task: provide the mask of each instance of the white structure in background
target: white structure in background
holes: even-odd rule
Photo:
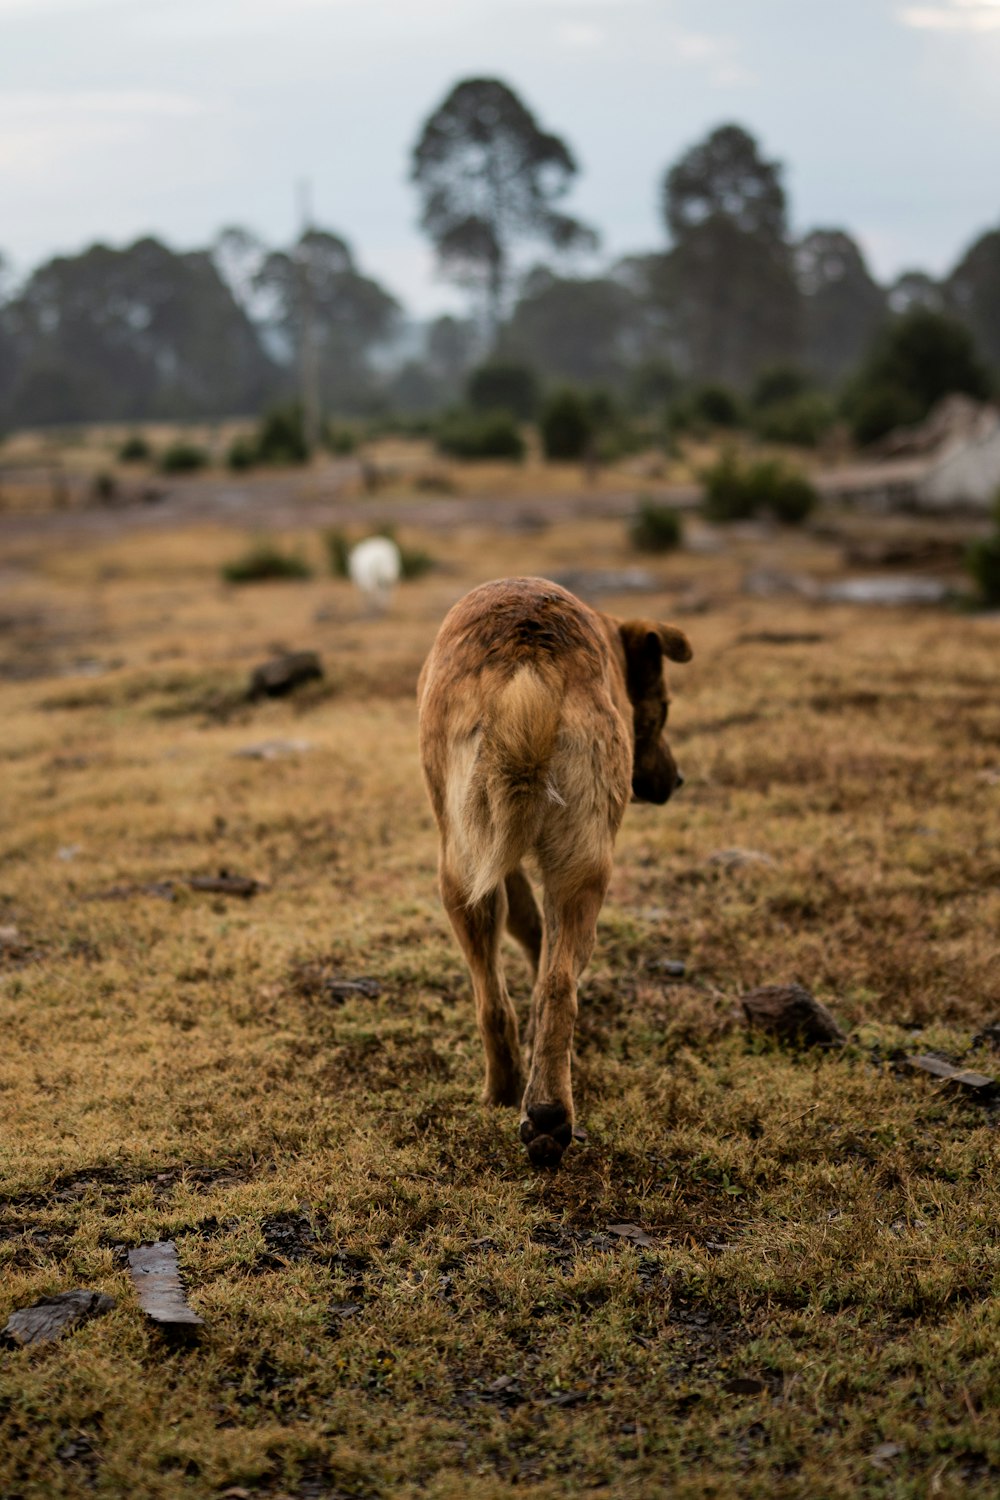
[[[950,506],[988,507],[1000,491],[1000,410],[988,404],[973,411],[965,428],[948,436],[932,457],[917,486],[917,505],[931,509],[946,509]]]
[[[401,575],[401,561],[399,549],[394,541],[384,536],[373,536],[361,542],[351,550],[348,562],[348,571],[351,579],[361,592],[372,612],[384,613],[390,605],[393,589]]]
[[[857,504],[876,511],[923,511],[945,515],[950,511],[987,511],[1000,491],[1000,408],[957,393],[942,399],[921,424],[892,432],[879,444],[880,458],[845,465],[817,477],[817,486],[827,499]]]

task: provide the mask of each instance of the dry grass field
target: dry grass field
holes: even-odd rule
[[[401,590],[389,619],[366,620],[348,586],[328,578],[227,588],[218,571],[249,539],[223,528],[5,549],[0,600],[0,839],[0,1320],[43,1295],[82,1286],[113,1294],[116,1309],[47,1345],[0,1353],[0,1495],[12,1497],[459,1497],[994,1496],[1000,1487],[997,1109],[902,1068],[903,1052],[937,1052],[992,1074],[1000,1061],[977,1033],[1000,1015],[999,620],[942,610],[866,610],[746,596],[739,584],[749,566],[836,573],[842,549],[829,535],[756,534],[648,563],[628,552],[621,523],[592,521],[530,532],[404,533],[437,555],[439,569]],[[673,670],[672,742],[688,784],[668,808],[632,807],[582,997],[576,1064],[577,1113],[588,1133],[555,1176],[530,1169],[512,1115],[480,1106],[481,1063],[468,982],[435,894],[435,834],[418,773],[413,689],[420,664],[445,609],[474,582],[503,574],[636,564],[657,573],[657,593],[602,599],[605,609],[677,619],[694,640],[695,662]],[[830,1006],[851,1038],[838,1053],[784,1050],[742,1027],[733,1010],[746,987],[795,979]],[[171,1236],[203,1327],[193,1344],[172,1344],[143,1318],[124,1263],[127,1246]],[[327,677],[282,702],[246,702],[248,671],[277,647],[318,649]],[[187,880],[227,869],[264,883],[249,899],[194,890]],[[377,980],[378,993],[337,999],[332,979]],[[282,539],[322,562],[317,533]],[[525,1002],[527,972],[511,947],[513,990]],[[274,759],[239,754],[262,741],[286,742]],[[682,981],[666,978],[664,960],[684,961]]]

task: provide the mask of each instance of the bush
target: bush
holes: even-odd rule
[[[808,393],[811,383],[807,374],[794,365],[779,365],[763,370],[756,379],[750,398],[751,406],[757,410],[791,401]]]
[[[383,536],[395,542],[400,554],[401,576],[403,580],[410,581],[422,576],[435,566],[435,558],[421,549],[411,548],[399,542],[393,526],[387,525],[370,534],[376,536]],[[349,558],[352,545],[343,531],[337,528],[331,528],[322,534],[331,574],[336,577],[345,578],[349,576]]]
[[[301,555],[285,553],[271,543],[261,541],[232,562],[223,566],[222,575],[225,581],[236,584],[281,579],[309,579],[312,575],[312,571]]]
[[[258,452],[256,442],[251,438],[244,436],[239,436],[234,439],[228,450],[226,460],[228,467],[235,472],[243,472],[255,466],[258,460]]]
[[[330,453],[336,456],[350,456],[355,452],[358,446],[358,439],[356,434],[352,429],[345,427],[340,427],[327,424],[324,433],[324,443]]]
[[[966,552],[966,567],[977,587],[981,602],[988,606],[1000,606],[1000,490],[998,490],[993,503],[994,530],[990,536],[972,542]]]
[[[522,421],[528,421],[534,418],[538,410],[540,394],[537,376],[531,367],[520,363],[498,361],[482,365],[471,373],[466,386],[466,399],[471,409],[481,412],[505,411]]]
[[[919,401],[902,389],[888,384],[855,389],[845,404],[848,413],[855,442],[862,446],[875,442],[896,428],[911,425],[919,421],[924,412]]]
[[[119,461],[123,463],[141,462],[148,461],[153,454],[149,443],[143,435],[136,433],[128,436],[120,446],[117,456]]]
[[[334,577],[345,578],[349,576],[348,564],[350,549],[350,545],[344,532],[338,528],[331,528],[323,532],[322,537],[327,554],[328,565],[330,572]]]
[[[160,456],[158,467],[163,474],[179,474],[196,472],[206,467],[208,463],[208,454],[203,448],[183,440],[177,440],[169,445]]]
[[[756,435],[764,441],[814,448],[834,424],[835,415],[831,402],[820,392],[806,393],[767,405],[755,413],[752,425]]]
[[[309,450],[306,442],[302,409],[296,402],[271,409],[262,416],[254,442],[258,462],[274,465],[291,465],[305,463],[309,457]]]
[[[966,554],[966,567],[977,587],[981,602],[992,607],[1000,606],[1000,528],[991,535],[970,544]]]
[[[568,388],[552,393],[543,404],[539,424],[543,451],[547,459],[558,461],[580,460],[585,457],[597,431],[597,417],[593,403],[581,392]]]
[[[653,553],[661,553],[676,549],[681,545],[683,531],[681,514],[674,508],[657,503],[648,497],[640,498],[637,513],[629,528],[629,541],[636,550]]]
[[[710,384],[696,389],[672,404],[668,410],[668,427],[675,432],[705,433],[714,428],[734,429],[742,425],[744,418],[742,407],[738,397],[725,386]]]
[[[500,458],[520,461],[524,457],[525,443],[512,416],[505,411],[487,413],[455,413],[443,420],[437,431],[437,446],[443,452],[457,458],[472,460]]]
[[[108,472],[102,471],[94,476],[91,489],[94,499],[103,503],[110,503],[118,498],[118,485],[114,476]]]
[[[921,421],[939,399],[956,392],[983,399],[990,395],[991,383],[968,328],[947,314],[917,306],[888,324],[878,337],[860,371],[845,393],[844,405],[858,443],[874,442],[894,427]]]
[[[805,520],[815,507],[818,497],[807,477],[778,460],[761,460],[744,464],[734,453],[727,453],[704,475],[705,492],[704,511],[709,520],[724,522],[748,519],[766,511],[785,524],[798,524]]]

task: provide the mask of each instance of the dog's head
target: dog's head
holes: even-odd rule
[[[664,733],[670,702],[663,661],[686,662],[692,658],[692,648],[684,632],[672,625],[641,619],[614,622],[624,649],[626,689],[633,708],[634,746],[632,789],[634,800],[662,804],[684,783]]]

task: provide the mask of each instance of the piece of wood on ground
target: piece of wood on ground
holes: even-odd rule
[[[249,698],[284,696],[306,682],[323,679],[324,673],[319,656],[314,651],[299,651],[286,653],[271,659],[255,668],[252,672],[249,689]]]
[[[976,1071],[961,1068],[931,1053],[906,1057],[904,1065],[912,1071],[923,1073],[978,1097],[992,1096],[997,1091],[998,1085],[994,1078]]]
[[[185,1332],[203,1324],[204,1320],[190,1307],[180,1277],[176,1245],[172,1240],[151,1242],[129,1250],[128,1255],[129,1270],[143,1310],[149,1318],[167,1331]]]
[[[267,888],[266,883],[255,878],[241,875],[223,869],[216,875],[191,876],[187,882],[191,890],[248,898]]]
[[[28,1307],[14,1311],[0,1334],[0,1340],[8,1345],[25,1346],[46,1342],[57,1338],[66,1330],[92,1318],[109,1312],[115,1305],[115,1298],[84,1288],[70,1291],[43,1298]]]
[[[633,1223],[619,1223],[606,1226],[606,1232],[615,1237],[644,1248],[656,1248],[655,1242],[641,1226]]]
[[[846,1036],[828,1009],[799,984],[784,986],[764,986],[753,989],[739,998],[747,1025],[769,1033],[784,1041],[805,1046],[837,1046],[845,1044]]]

